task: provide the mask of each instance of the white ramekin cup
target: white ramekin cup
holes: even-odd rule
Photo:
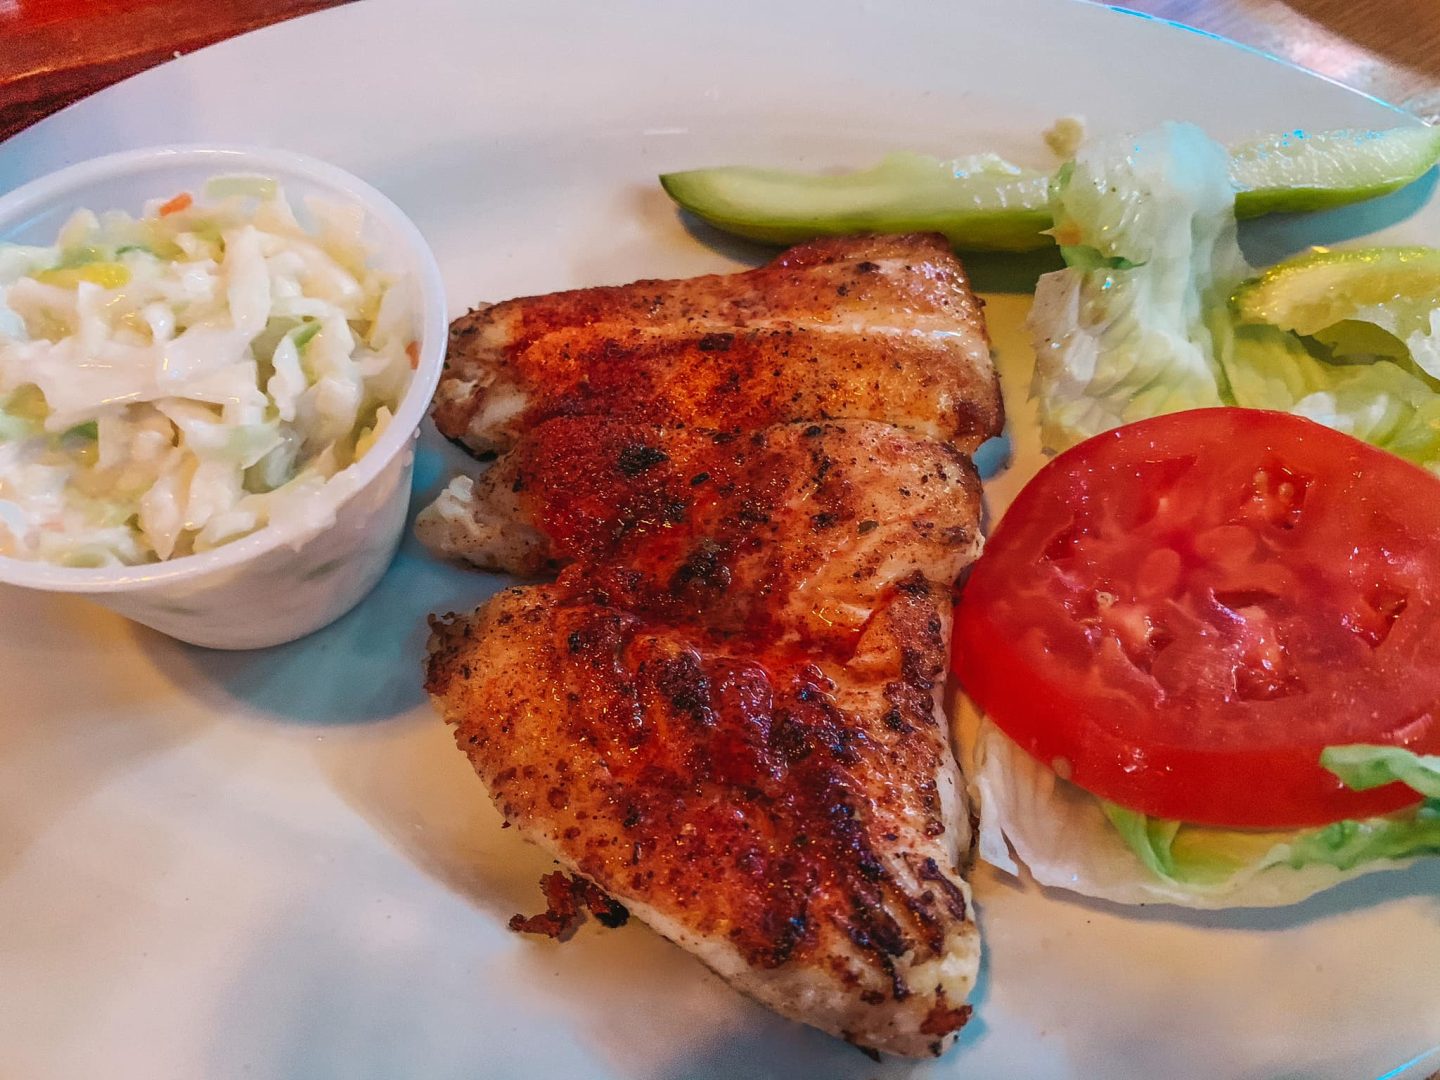
[[[299,154],[263,148],[205,144],[165,146],[110,155],[63,169],[0,197],[0,241],[51,244],[65,220],[77,209],[139,211],[146,200],[200,189],[212,175],[260,175],[279,181],[303,221],[306,196],[360,205],[366,213],[365,233],[378,267],[401,275],[400,288],[411,288],[419,357],[412,381],[389,426],[363,458],[328,481],[304,519],[272,525],[208,552],[135,567],[79,569],[0,556],[0,583],[39,590],[79,594],[181,641],[221,649],[257,648],[291,641],[330,623],[358,603],[380,579],[395,554],[405,523],[417,435],[441,372],[447,338],[443,286],[435,259],[415,225],[383,194],[343,170]]]

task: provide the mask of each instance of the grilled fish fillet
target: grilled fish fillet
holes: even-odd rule
[[[840,622],[847,581],[879,577],[893,581],[916,569],[947,581],[977,553],[977,533],[967,513],[956,519],[945,501],[960,495],[963,510],[972,502],[979,488],[970,459],[945,442],[915,438],[900,429],[873,422],[787,424],[741,435],[584,417],[549,421],[533,430],[479,478],[459,477],[416,521],[417,534],[431,547],[486,569],[532,577],[554,571],[570,561],[649,564],[648,574],[687,574],[695,587],[720,571],[707,568],[718,546],[749,543],[710,600],[707,620],[748,590],[764,586],[763,607],[773,609],[783,596],[796,605],[812,604]],[[789,587],[779,587],[757,567],[786,563]]]
[[[966,1019],[980,954],[969,889],[960,872],[971,847],[971,824],[940,705],[950,625],[950,582],[979,549],[979,484],[967,459],[945,444],[873,422],[781,425],[741,437],[580,417],[536,427],[483,484],[540,538],[517,556],[500,540],[490,550],[496,565],[567,564],[554,584],[506,589],[473,616],[434,619],[426,687],[507,820],[737,986],[785,1015],[876,1050],[916,1056],[941,1052]]]
[[[959,264],[941,236],[917,235],[827,238],[791,249],[767,265],[747,272],[579,290],[513,300],[474,311],[453,323],[446,367],[436,395],[434,417],[440,432],[476,453],[503,452],[525,430],[551,417],[593,414],[724,430],[751,430],[792,420],[880,419],[972,449],[1001,429],[1002,408],[980,306]]]
[[[837,238],[799,246],[754,272],[524,297],[457,319],[434,414],[440,430],[476,453],[510,451],[479,479],[459,478],[417,524],[427,543],[481,567],[529,576],[559,573],[553,584],[505,590],[474,615],[434,619],[426,687],[507,820],[739,987],[786,1015],[876,1050],[916,1056],[941,1052],[967,1018],[980,950],[966,881],[973,829],[940,706],[950,627],[950,583],[979,550],[979,484],[965,451],[1000,431],[1003,414],[980,307],[944,241],[930,236]]]

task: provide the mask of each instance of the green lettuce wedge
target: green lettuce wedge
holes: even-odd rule
[[[1058,451],[1115,426],[1164,413],[1230,403],[1214,339],[1215,311],[1224,311],[1230,293],[1250,272],[1239,251],[1226,151],[1193,125],[1170,123],[1150,132],[1091,143],[1061,173],[1052,192],[1053,227],[1068,268],[1039,279],[1029,324],[1037,356],[1034,386],[1045,447]]]
[[[1292,411],[1440,472],[1440,251],[1426,247],[1313,252],[1258,274],[1247,268],[1236,241],[1234,213],[1220,199],[1223,167],[1221,149],[1187,125],[1167,125],[1155,132],[1090,146],[1057,180],[1051,199],[1066,269],[1040,278],[1029,324],[1038,357],[1033,387],[1046,448],[1058,451],[1114,426],[1167,412],[1221,404]]]

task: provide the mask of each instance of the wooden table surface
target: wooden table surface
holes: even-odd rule
[[[176,55],[257,27],[338,4],[346,0],[0,0],[0,139],[81,97]],[[1129,0],[1123,6],[1205,29],[1256,47],[1407,108],[1429,121],[1440,122],[1440,0]]]

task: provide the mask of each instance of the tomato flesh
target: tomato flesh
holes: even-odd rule
[[[1104,433],[1057,457],[1038,473],[1005,514],[963,588],[957,615],[954,666],[966,690],[995,723],[1030,754],[1097,796],[1160,818],[1234,827],[1297,827],[1389,812],[1419,801],[1416,793],[1398,783],[1366,792],[1352,792],[1318,764],[1324,747],[1355,743],[1396,744],[1426,754],[1440,751],[1440,480],[1407,462],[1315,423],[1287,414],[1224,408],[1171,414]]]

